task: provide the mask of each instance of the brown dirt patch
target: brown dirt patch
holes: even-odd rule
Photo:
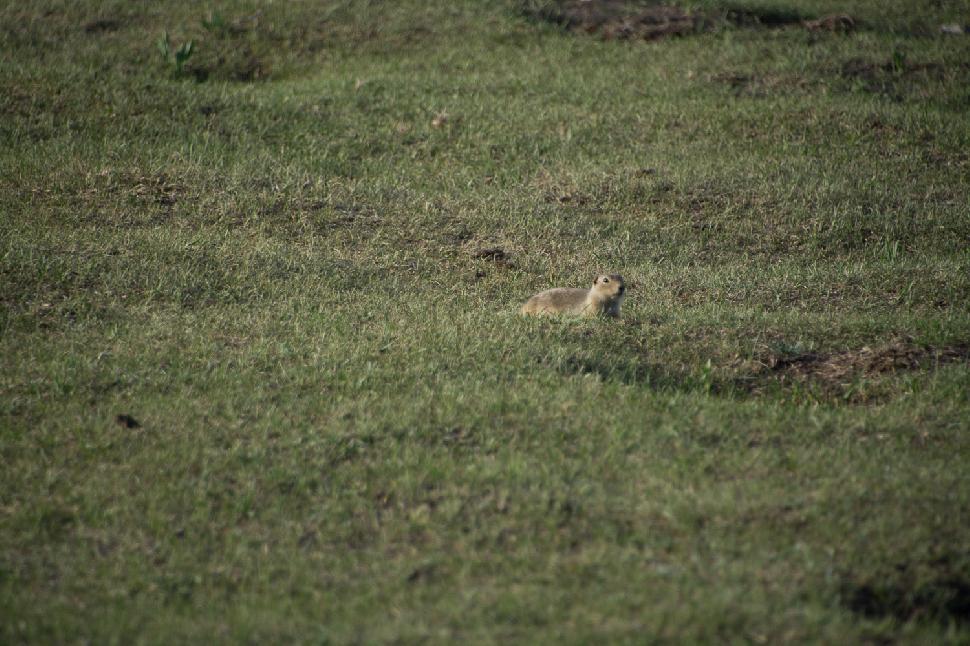
[[[511,253],[498,246],[489,247],[471,246],[467,246],[466,253],[474,260],[473,277],[476,280],[486,277],[491,269],[505,270],[517,267]]]
[[[827,395],[846,394],[849,387],[860,379],[873,379],[898,373],[921,370],[932,370],[946,364],[970,361],[970,345],[963,344],[940,347],[934,347],[917,344],[907,337],[898,337],[883,345],[833,353],[806,352],[791,354],[773,353],[754,363],[757,367],[749,371],[748,375],[739,378],[739,383],[748,385],[746,389],[755,394],[763,391],[773,384],[787,386],[798,384],[814,385]]]
[[[491,247],[489,248],[484,248],[472,251],[471,254],[474,258],[489,260],[496,262],[505,262],[509,260],[509,255],[502,247]]]
[[[148,201],[164,206],[174,205],[185,191],[184,187],[174,181],[164,173],[152,174],[154,175],[139,177],[132,188],[132,194],[141,200]]]
[[[844,81],[858,86],[865,91],[884,95],[901,101],[905,95],[916,92],[928,83],[947,83],[958,84],[970,81],[970,63],[962,62],[912,61],[901,52],[887,60],[875,61],[863,58],[853,58],[844,62],[836,72]]]
[[[577,33],[597,34],[606,39],[654,40],[672,36],[681,36],[710,31],[722,26],[732,26],[754,28],[777,28],[798,25],[812,31],[849,32],[857,27],[856,20],[845,14],[835,14],[817,18],[810,18],[792,10],[771,8],[755,8],[726,5],[719,9],[699,10],[686,10],[676,5],[650,4],[635,0],[562,0],[536,7],[526,1],[523,13],[534,19],[559,25]]]
[[[728,86],[733,94],[737,96],[756,97],[765,97],[770,96],[781,90],[805,90],[811,88],[812,82],[808,78],[792,75],[770,75],[733,72],[724,72],[709,76],[711,82]]]
[[[690,13],[678,7],[669,5],[644,6],[640,3],[623,0],[568,0],[536,9],[526,9],[526,14],[536,19],[560,25],[572,31],[600,34],[604,39],[634,39],[653,40],[669,36],[690,34],[698,30],[702,23],[702,16]]]
[[[78,193],[85,200],[96,204],[103,200],[106,195],[124,195],[137,202],[147,204],[155,204],[167,207],[173,206],[187,193],[180,181],[164,173],[147,173],[136,170],[117,171],[109,169],[104,169],[89,179],[88,185]]]
[[[271,75],[271,66],[265,61],[256,55],[250,47],[245,45],[231,50],[225,50],[214,58],[207,61],[190,61],[186,66],[186,72],[194,77],[197,81],[202,82],[212,79],[227,80],[243,83],[264,80]]]
[[[843,77],[849,79],[858,79],[868,83],[876,84],[882,82],[888,77],[899,77],[913,75],[919,73],[937,77],[942,75],[943,66],[937,63],[914,63],[901,59],[876,62],[861,58],[853,58],[844,63],[840,71]]]
[[[119,20],[108,18],[100,18],[87,22],[84,26],[84,31],[90,34],[114,31],[118,30],[122,24]]]
[[[806,20],[802,22],[803,26],[810,31],[820,31],[847,32],[855,30],[857,24],[854,18],[846,14],[832,14],[813,20]]]

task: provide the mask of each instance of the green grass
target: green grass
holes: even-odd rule
[[[847,11],[859,24],[850,34],[726,24],[694,36],[650,42],[606,41],[541,23],[513,2],[359,2],[324,3],[30,2],[0,8],[0,546],[0,643],[346,642],[684,642],[963,643],[970,641],[970,117],[970,36],[940,35],[938,25],[970,20],[970,4],[871,1],[733,4],[815,17]],[[632,286],[620,320],[522,319],[516,309],[531,293],[551,286],[585,286],[600,271],[621,272]],[[195,47],[181,74],[155,47],[162,33]],[[478,255],[497,246],[508,255],[501,263]],[[722,10],[725,3],[696,2],[696,10]]]

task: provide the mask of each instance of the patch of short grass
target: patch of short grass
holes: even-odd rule
[[[970,10],[964,2],[933,8],[859,1],[846,4],[691,3],[688,11],[796,12],[806,20],[845,11],[857,28],[833,33],[755,19],[652,42],[586,36],[540,20],[524,3],[223,3],[219,5],[33,2],[0,9],[0,142],[0,615],[4,641],[505,641],[965,642],[970,571],[966,479],[970,328],[968,38],[938,32]],[[529,294],[549,286],[582,286],[601,270],[622,272],[632,287],[620,321],[521,319],[515,311]],[[154,47],[162,33],[195,47],[180,76]]]

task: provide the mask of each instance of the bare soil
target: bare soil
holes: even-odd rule
[[[597,34],[606,39],[654,40],[672,36],[682,36],[709,31],[725,25],[755,28],[777,28],[799,25],[811,31],[827,31],[846,32],[857,28],[856,20],[846,14],[834,14],[812,19],[794,10],[767,8],[737,7],[730,4],[719,10],[689,11],[675,5],[662,4],[648,5],[632,0],[565,0],[537,8],[525,8],[523,13],[535,19],[556,24],[577,33]]]

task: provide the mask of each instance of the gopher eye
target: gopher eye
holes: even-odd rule
[[[603,284],[611,282],[610,281],[609,278],[604,276],[602,279]]]

